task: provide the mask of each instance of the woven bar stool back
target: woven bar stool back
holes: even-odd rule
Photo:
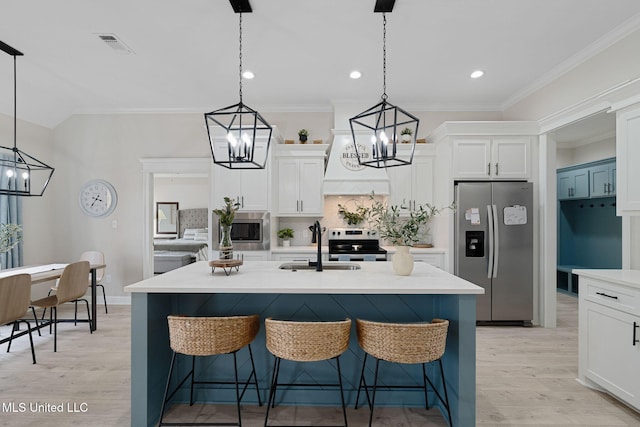
[[[344,427],[348,426],[343,390],[339,356],[347,350],[349,343],[351,320],[323,322],[307,322],[276,320],[269,318],[265,320],[266,340],[267,349],[275,356],[268,403],[264,426],[268,427],[269,413],[270,408],[275,406],[276,391],[280,386],[311,387],[327,387],[332,386],[339,387],[343,413]],[[282,384],[278,382],[281,360],[286,360],[296,362],[310,362],[327,361],[334,358],[336,364],[338,379],[338,383],[322,384],[316,382],[308,384],[297,383],[293,384]]]
[[[196,317],[168,316],[170,346],[172,350],[178,353],[195,356],[203,356],[232,353],[251,343],[255,338],[259,330],[259,315],[250,316],[220,317]]]
[[[357,319],[356,326],[358,341],[362,349],[372,356],[389,362],[410,364],[421,363],[426,363],[440,359],[445,354],[446,340],[449,322],[441,319],[433,319],[431,323],[423,323],[403,324],[374,322]]]
[[[262,406],[253,356],[250,344],[255,338],[260,327],[258,314],[248,316],[206,317],[168,316],[169,337],[170,345],[173,353],[162,404],[159,426],[197,425],[236,426],[242,426],[240,403],[249,384],[255,385],[259,407]],[[237,417],[239,421],[226,423],[222,422],[163,422],[166,405],[181,387],[190,377],[190,405],[194,404],[194,384],[235,384]],[[232,355],[234,363],[234,379],[230,381],[195,381],[195,357],[200,356],[227,355]],[[171,393],[169,392],[175,361],[178,354],[191,356],[191,368],[188,374],[182,379]],[[246,381],[238,382],[238,366],[236,353],[244,347],[248,348],[251,365],[251,371]]]
[[[282,359],[301,362],[319,361],[335,358],[348,349],[351,323],[350,319],[334,322],[302,322],[274,320],[269,318],[265,320],[266,332],[266,347],[273,355]]]
[[[374,404],[377,388],[419,388],[424,390],[426,409],[429,409],[427,395],[427,383],[429,384],[447,412],[449,424],[453,426],[441,357],[445,354],[447,332],[449,324],[449,320],[434,319],[429,323],[390,323],[378,322],[356,319],[356,329],[359,345],[365,352],[356,401],[357,410],[360,392],[364,388],[370,410],[369,427],[372,425]],[[408,385],[378,386],[378,373],[381,360],[392,363],[405,364],[422,364],[422,386]],[[427,375],[425,364],[434,361],[438,362],[442,380],[443,396],[437,389]],[[368,386],[364,375],[368,355],[375,357],[376,361],[373,386]],[[369,389],[373,389],[370,397]]]

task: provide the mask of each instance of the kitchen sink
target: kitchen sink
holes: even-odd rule
[[[323,270],[358,270],[361,268],[359,264],[344,262],[333,262],[327,261],[322,263]],[[309,265],[308,263],[300,262],[287,262],[289,263],[284,263],[279,266],[279,269],[296,271],[297,270],[311,270],[316,271],[316,265]]]

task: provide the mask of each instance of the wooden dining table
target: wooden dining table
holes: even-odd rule
[[[55,280],[60,278],[67,264],[44,264],[40,265],[36,265],[13,268],[0,271],[0,278],[20,274],[30,274],[31,278],[31,285]],[[91,314],[90,325],[91,331],[97,331],[97,304],[96,297],[97,275],[97,270],[106,268],[106,264],[90,264],[91,290]],[[4,338],[0,343],[6,342],[9,338]]]

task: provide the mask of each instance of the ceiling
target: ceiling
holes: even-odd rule
[[[0,17],[0,40],[25,53],[18,60],[18,118],[53,128],[74,113],[135,112],[205,112],[238,103],[238,20],[227,0],[118,0],[102,1],[70,0],[3,0]],[[387,14],[387,92],[390,102],[413,110],[501,110],[561,71],[640,26],[640,0],[397,0],[393,13]],[[252,0],[253,13],[243,15],[243,67],[254,72],[257,78],[243,83],[244,103],[265,111],[331,111],[332,102],[376,103],[382,93],[382,16],[373,12],[374,0]],[[0,112],[13,116],[12,58],[0,51]],[[97,33],[114,33],[136,53],[127,55],[116,52],[99,39]],[[474,69],[485,70],[485,76],[475,81],[468,77]],[[364,73],[360,80],[351,80],[347,75],[355,68]]]

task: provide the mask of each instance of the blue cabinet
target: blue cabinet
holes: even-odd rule
[[[589,170],[580,168],[581,169],[575,169],[559,172],[557,175],[557,194],[559,200],[566,200],[584,198],[589,198]]]
[[[606,197],[616,195],[616,166],[615,161],[609,163],[593,166],[589,168],[590,182],[590,197]]]
[[[616,196],[616,162],[615,158],[611,158],[595,162],[558,169],[557,174],[557,196],[558,200],[568,200]]]

